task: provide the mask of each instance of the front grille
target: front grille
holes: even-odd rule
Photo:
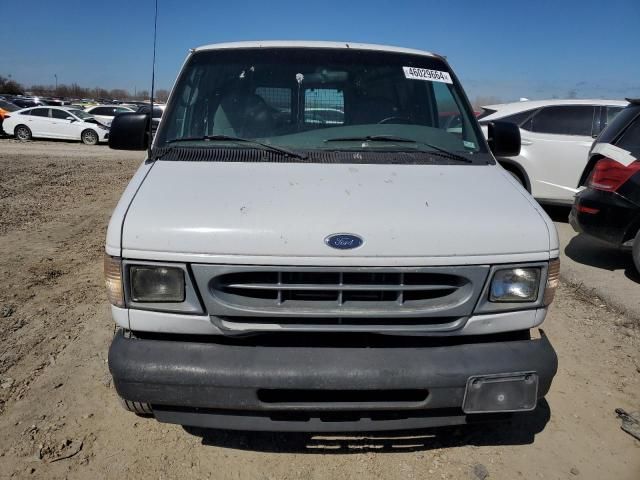
[[[321,331],[344,330],[362,331],[417,330],[451,330],[461,327],[472,311],[488,273],[488,267],[376,268],[272,267],[193,265],[194,274],[208,312],[219,327],[225,330],[316,330]]]
[[[426,273],[364,272],[313,272],[280,271],[276,272],[248,272],[232,273],[216,278],[213,289],[225,294],[254,299],[269,299],[280,305],[293,301],[304,302],[321,302],[330,303],[336,306],[348,306],[354,302],[396,303],[400,305],[409,305],[413,302],[444,297],[464,286],[465,282],[463,278],[450,275],[435,275]]]

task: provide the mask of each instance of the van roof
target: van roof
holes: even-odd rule
[[[239,42],[233,42],[212,44],[198,47],[192,50],[197,52],[202,51],[227,49],[260,48],[316,48],[339,49],[351,49],[380,51],[411,54],[418,55],[442,58],[441,56],[427,51],[384,45],[374,44],[343,42],[315,41],[243,41]]]

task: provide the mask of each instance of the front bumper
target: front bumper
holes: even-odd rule
[[[226,340],[192,341],[126,338],[121,330],[114,338],[109,353],[109,366],[118,395],[128,400],[151,403],[158,421],[203,427],[245,430],[326,432],[392,430],[468,423],[478,415],[465,415],[462,410],[467,381],[471,376],[526,372],[536,372],[538,376],[538,398],[542,398],[548,391],[557,369],[557,356],[545,335],[538,339],[461,343],[442,346],[345,346],[341,347],[240,344]],[[414,390],[429,390],[425,400],[418,401],[366,401],[366,392]],[[286,399],[286,393],[278,400],[266,399],[262,392],[296,392],[313,391],[312,400]],[[360,392],[355,401],[325,401],[335,392]]]

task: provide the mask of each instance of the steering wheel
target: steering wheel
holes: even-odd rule
[[[400,122],[398,123],[405,124],[411,124],[412,122],[410,118],[402,116],[391,116],[383,119],[376,123],[379,124],[384,124],[389,123],[394,120],[400,120]]]

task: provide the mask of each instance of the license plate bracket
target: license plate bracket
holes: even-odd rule
[[[463,411],[468,414],[479,413],[499,413],[508,412],[531,411],[535,409],[537,404],[538,376],[536,372],[520,372],[518,373],[511,373],[473,376],[468,378],[463,403]]]

